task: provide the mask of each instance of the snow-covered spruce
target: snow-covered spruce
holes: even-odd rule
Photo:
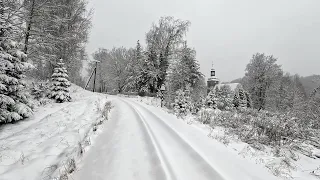
[[[179,89],[176,93],[176,95],[174,105],[174,110],[178,116],[185,116],[191,112],[193,108],[193,106],[190,95],[190,89],[188,86],[185,90]]]
[[[52,82],[51,95],[50,93],[49,97],[56,100],[56,102],[61,103],[68,101],[71,101],[71,97],[69,93],[70,82],[69,83],[67,71],[61,58],[57,64],[57,66],[54,70],[54,72],[52,75]]]
[[[206,102],[206,106],[210,107],[211,108],[216,109],[217,107],[216,100],[217,102],[217,97],[214,89],[212,88],[208,94],[205,101]]]
[[[10,26],[7,22],[1,21],[0,28],[1,26],[0,33],[0,123],[5,123],[17,121],[29,117],[32,113],[31,105],[28,100],[28,95],[24,92],[26,85],[23,81],[24,73],[31,65],[23,60],[26,59],[26,55],[18,49],[18,45],[16,42],[12,41],[10,35],[12,34]],[[5,10],[3,10],[5,15],[6,14]]]

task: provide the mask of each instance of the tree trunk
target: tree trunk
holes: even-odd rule
[[[25,36],[25,40],[24,53],[27,54],[29,42],[31,28],[32,24],[33,16],[34,12],[35,0],[32,0],[32,3],[30,13],[28,22],[27,27],[26,35]]]
[[[5,24],[3,20],[4,20],[4,5],[3,0],[0,0],[0,20],[1,18],[0,24],[1,22],[0,27],[1,27],[0,30],[0,34],[1,42],[3,37],[4,39],[4,28],[3,28]]]

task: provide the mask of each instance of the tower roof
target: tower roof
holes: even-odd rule
[[[214,67],[213,61],[212,64],[211,70],[215,70]]]

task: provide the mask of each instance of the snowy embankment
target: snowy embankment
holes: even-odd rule
[[[70,88],[72,102],[64,103],[60,104],[52,103],[36,109],[33,116],[25,120],[12,124],[7,124],[0,127],[0,180],[13,180],[50,179],[58,179],[66,176],[77,168],[77,162],[83,154],[90,146],[99,130],[98,126],[106,119],[108,115],[107,111],[111,108],[110,103],[107,103],[108,100],[105,94],[92,93],[77,86],[73,85]]]
[[[287,147],[276,148],[267,146],[259,147],[242,142],[234,135],[227,132],[225,128],[219,127],[212,128],[208,125],[203,124],[196,120],[197,116],[188,116],[185,120],[187,124],[191,125],[195,131],[199,131],[209,138],[212,138],[213,144],[214,144],[227,154],[231,153],[246,161],[266,169],[272,174],[276,176],[280,179],[312,180],[316,180],[320,178],[320,160],[319,158],[320,150],[313,146],[303,143],[298,145],[305,151],[304,154],[291,149]],[[160,100],[155,98],[147,97],[131,97],[131,99],[137,102],[142,102],[148,106],[148,109],[156,111],[160,105]],[[170,119],[171,123],[175,124],[174,121],[178,119],[166,109],[163,109],[168,113],[164,119]],[[190,136],[188,139],[192,138],[192,132],[189,132]],[[232,159],[229,163],[233,164]],[[308,157],[305,153],[309,153]]]

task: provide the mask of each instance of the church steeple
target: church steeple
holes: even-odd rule
[[[219,82],[219,80],[216,76],[216,70],[214,68],[213,61],[212,63],[212,67],[210,71],[210,77],[208,78],[207,85],[208,89],[215,87]]]
[[[210,73],[210,77],[215,77],[216,76],[214,66],[212,61],[212,67]]]

